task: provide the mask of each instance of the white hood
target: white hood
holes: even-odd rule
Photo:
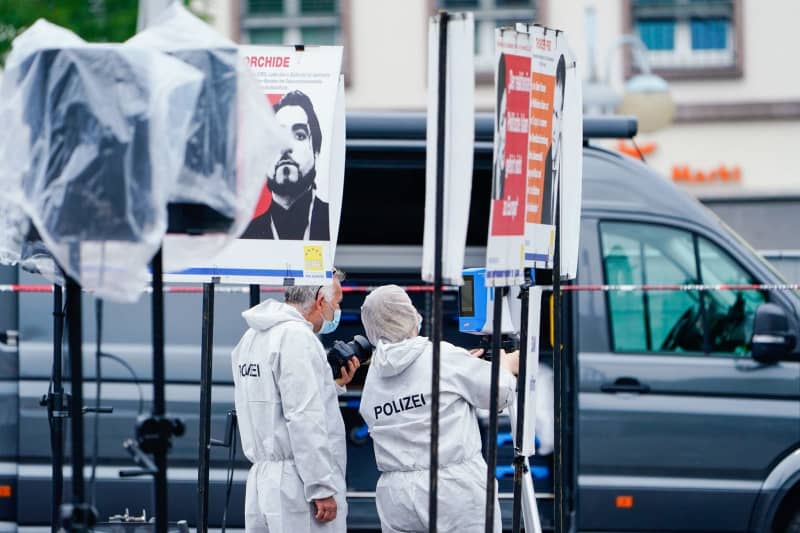
[[[305,320],[298,310],[294,307],[279,301],[270,299],[265,301],[254,307],[242,312],[242,316],[250,328],[260,331],[266,331],[280,324],[291,321],[299,322],[307,324],[312,327],[310,323]]]
[[[374,352],[370,365],[377,371],[379,375],[384,377],[393,376],[401,373],[431,346],[431,342],[427,338],[419,336],[395,343],[387,343],[380,340]]]

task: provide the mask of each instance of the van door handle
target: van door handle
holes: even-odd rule
[[[606,383],[601,385],[601,391],[607,393],[635,393],[642,394],[650,392],[650,386],[640,383],[638,379],[630,377],[620,377],[612,383]]]

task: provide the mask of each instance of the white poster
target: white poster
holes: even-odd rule
[[[486,286],[493,287],[520,285],[523,281],[527,192],[526,186],[529,146],[529,125],[531,66],[531,36],[509,28],[496,29],[495,112],[494,151],[492,178],[492,189],[486,263]]]
[[[525,389],[526,387],[525,416],[523,427],[523,444],[522,455],[529,456],[535,454],[535,437],[537,413],[537,379],[539,372],[539,353],[542,287],[532,286],[529,291],[528,337],[527,341],[526,370]]]
[[[580,235],[582,195],[583,133],[583,114],[582,85],[580,71],[570,47],[565,44],[564,48],[568,50],[565,102],[564,109],[562,184],[560,245],[561,261],[561,277],[567,279],[575,279],[577,275]],[[566,42],[566,37],[563,33],[558,36]]]
[[[168,281],[197,281],[211,278],[224,283],[255,283],[269,285],[318,284],[330,282],[341,209],[345,159],[344,90],[341,78],[342,46],[305,47],[301,50],[283,46],[242,46],[239,53],[252,70],[257,82],[272,105],[277,121],[291,135],[291,145],[264,172],[264,184],[251,221],[240,238],[207,263],[165,276]]]
[[[461,285],[471,196],[475,124],[474,103],[474,24],[472,13],[449,14],[447,27],[446,92],[443,235],[442,246],[442,268],[443,282],[450,285]],[[438,99],[440,15],[430,18],[428,44],[428,84],[425,223],[423,245],[422,279],[428,282],[434,282],[434,253],[435,243]]]

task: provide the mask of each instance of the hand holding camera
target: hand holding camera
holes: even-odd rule
[[[333,374],[334,380],[341,386],[345,385],[351,381],[355,372],[360,366],[368,361],[372,354],[373,348],[372,344],[363,335],[356,335],[351,341],[345,342],[339,340],[335,341],[332,347],[327,350],[327,359]]]

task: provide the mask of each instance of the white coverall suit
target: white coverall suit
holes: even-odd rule
[[[294,307],[274,300],[268,300],[241,314],[250,327],[232,353],[232,365],[239,430],[244,453],[253,464],[248,475],[245,500],[245,528],[247,532],[271,533],[346,532],[347,507],[345,478],[346,464],[345,428],[339,408],[336,388],[323,346],[313,332],[312,327]],[[337,518],[329,523],[320,523],[314,517],[316,509],[311,500],[334,496],[337,504]]]
[[[377,485],[376,499],[383,532],[419,532],[428,530],[431,407],[432,343],[425,337],[416,337],[396,343],[379,342],[374,352],[362,394],[360,412],[369,427],[373,439],[377,466],[382,473]],[[441,350],[439,463],[438,480],[438,530],[444,532],[484,532],[487,465],[481,453],[481,443],[476,408],[490,409],[491,364],[486,361],[473,357],[465,350],[443,342]],[[501,368],[499,384],[499,409],[504,408],[513,401],[516,381],[512,374]],[[501,531],[499,500],[495,499],[495,531]]]

